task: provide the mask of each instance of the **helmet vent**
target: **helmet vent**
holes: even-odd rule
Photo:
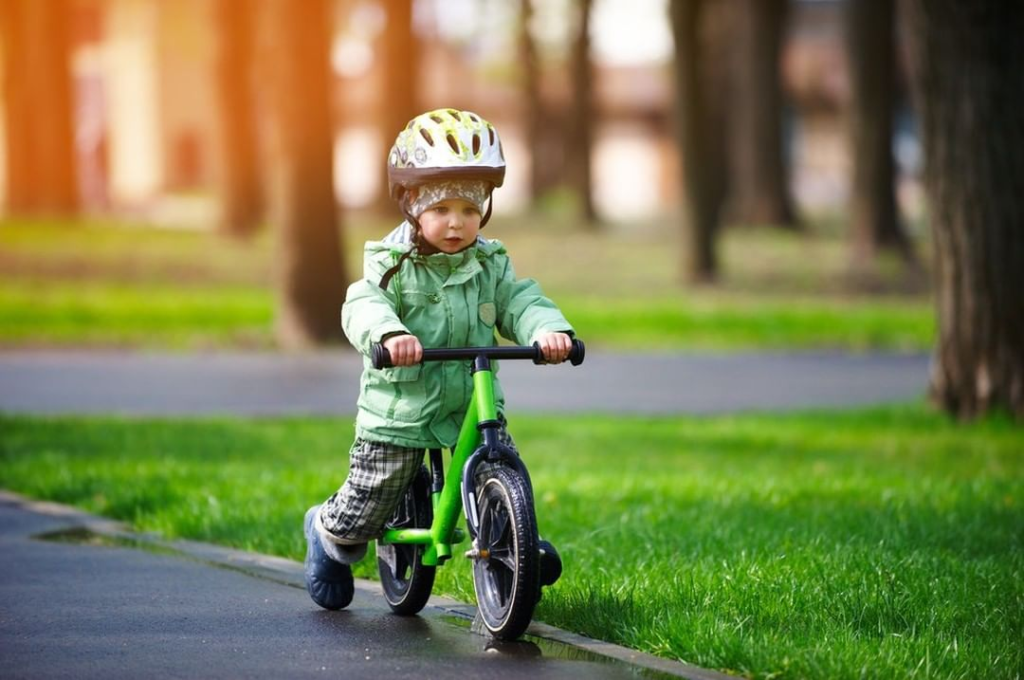
[[[425,129],[421,128],[420,133],[424,139],[430,146],[434,146],[434,142],[429,132]]]
[[[493,127],[489,126],[488,125],[489,143],[491,145],[493,145],[495,140],[495,133]]]
[[[448,111],[449,113],[456,121],[461,122],[461,118],[459,113],[458,111],[453,109],[449,109]]]
[[[472,114],[468,114],[470,119],[475,123],[479,123],[480,121],[478,117],[476,115]]]
[[[430,116],[432,120],[436,123],[440,124],[444,122],[443,119],[439,116],[435,114]]]
[[[480,150],[480,139],[479,135],[474,133],[472,140],[472,147],[474,156],[479,154]]]
[[[454,153],[459,153],[459,149],[458,144],[455,138],[449,133],[446,138],[449,145]]]

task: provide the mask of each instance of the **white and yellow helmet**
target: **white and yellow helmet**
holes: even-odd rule
[[[424,113],[411,120],[405,129],[400,132],[388,156],[389,194],[400,202],[406,190],[429,182],[458,179],[479,180],[488,183],[491,189],[502,185],[505,173],[505,161],[500,140],[494,126],[474,112],[445,108]]]

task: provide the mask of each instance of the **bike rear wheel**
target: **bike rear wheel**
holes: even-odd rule
[[[478,555],[474,563],[474,585],[481,619],[488,630],[496,639],[511,640],[518,638],[528,627],[539,595],[540,583],[537,524],[529,485],[521,475],[509,468],[497,466],[477,485],[477,502],[479,528],[476,540]]]
[[[435,577],[436,568],[423,565],[421,559],[426,546],[407,544],[386,544],[378,541],[376,545],[378,569],[385,598],[394,613],[405,616],[416,614],[425,606],[431,593]],[[430,528],[433,515],[430,493],[430,477],[424,466],[417,474],[398,507],[394,516],[386,528]]]

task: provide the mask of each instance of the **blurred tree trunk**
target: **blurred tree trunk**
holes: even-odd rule
[[[786,162],[782,115],[784,106],[780,70],[781,49],[787,14],[787,0],[742,0],[736,7],[737,34],[735,38],[735,75],[731,116],[731,144],[732,172],[730,218],[744,224],[785,226],[793,228],[797,226],[789,190],[789,174]]]
[[[522,75],[521,85],[523,94],[526,140],[530,158],[529,181],[531,203],[536,205],[547,188],[544,177],[545,173],[544,168],[546,157],[544,123],[545,119],[544,108],[540,92],[540,70],[536,44],[531,31],[531,24],[533,20],[533,0],[520,0],[520,19],[518,27],[518,45]]]
[[[66,0],[3,0],[0,4],[0,27],[3,43],[5,119],[7,146],[8,209],[13,213],[75,214],[79,207],[74,139],[73,81],[70,69],[70,19],[73,5]]]
[[[1024,418],[1024,195],[1024,127],[1021,112],[1024,108],[1024,7],[1014,0],[972,3],[952,0],[909,0],[903,4],[912,65],[912,83],[920,118],[925,157],[925,183],[935,244],[939,335],[933,363],[931,386],[933,398],[952,414],[967,420],[994,409],[1008,409],[1019,419]]]
[[[715,245],[722,193],[722,140],[714,122],[714,94],[708,70],[704,62],[706,47],[702,43],[701,36],[709,4],[703,0],[676,0],[668,4],[674,38],[675,120],[683,177],[684,276],[690,281],[701,283],[713,281],[719,272]]]
[[[593,122],[596,115],[592,93],[592,67],[590,55],[590,21],[592,0],[578,0],[575,4],[577,13],[576,34],[573,43],[571,66],[573,89],[573,98],[569,124],[569,159],[568,176],[580,206],[580,216],[589,228],[597,228],[598,218],[593,200],[591,165]]]
[[[262,176],[259,158],[256,127],[257,122],[256,111],[252,89],[253,25],[249,2],[245,0],[216,0],[213,10],[218,40],[216,71],[221,153],[223,166],[221,183],[222,207],[220,230],[226,234],[238,237],[249,237],[258,230],[263,204],[261,182]]]
[[[704,158],[705,165],[702,171],[715,212],[716,232],[722,228],[723,207],[730,188],[728,142],[731,125],[735,115],[735,106],[731,98],[731,85],[734,80],[735,35],[736,9],[735,3],[724,0],[702,0],[704,6],[698,26],[699,75],[702,97],[702,119],[703,133],[708,150]]]
[[[386,13],[386,23],[381,39],[384,82],[384,93],[380,121],[380,135],[386,147],[380,158],[385,158],[399,132],[418,114],[417,63],[416,55],[419,49],[413,25],[413,3],[408,0],[385,0],[382,4]],[[393,213],[394,209],[388,191],[387,168],[386,162],[382,167],[381,186],[377,208],[380,212]]]
[[[896,59],[895,44],[895,7],[891,0],[860,0],[846,5],[846,42],[851,84],[851,97],[849,115],[849,141],[853,167],[851,210],[851,226],[854,262],[858,269],[868,265],[882,249],[894,250],[908,262],[914,259],[912,247],[899,221],[895,197],[895,172],[892,148]]]
[[[346,284],[339,240],[338,212],[333,190],[333,127],[331,113],[332,78],[329,68],[329,34],[331,23],[326,0],[305,0],[299,3],[282,0],[265,0],[264,11],[274,140],[273,179],[272,183],[275,233],[275,283],[277,291],[275,335],[284,348],[302,348],[341,338],[339,315]]]

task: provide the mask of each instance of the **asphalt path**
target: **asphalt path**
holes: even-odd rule
[[[928,357],[920,354],[769,353],[755,354],[645,354],[590,351],[583,366],[537,366],[525,361],[503,361],[499,374],[511,412],[582,412],[672,414],[700,414],[840,407],[911,400],[922,397],[927,385]],[[189,415],[212,414],[263,415],[353,415],[363,360],[353,352],[335,351],[304,354],[246,353],[165,354],[115,351],[31,351],[0,351],[0,411],[23,413],[116,413],[132,415]]]
[[[169,543],[124,531],[119,525],[60,506],[34,502],[0,491],[0,676],[7,678],[321,678],[372,679],[420,677],[577,678],[601,679],[684,677],[696,680],[712,680],[726,676],[576,636],[536,623],[521,641],[501,644],[473,631],[464,605],[435,597],[418,617],[398,617],[389,612],[376,584],[358,580],[354,602],[345,610],[330,613],[313,604],[302,586],[301,564],[192,542]]]

